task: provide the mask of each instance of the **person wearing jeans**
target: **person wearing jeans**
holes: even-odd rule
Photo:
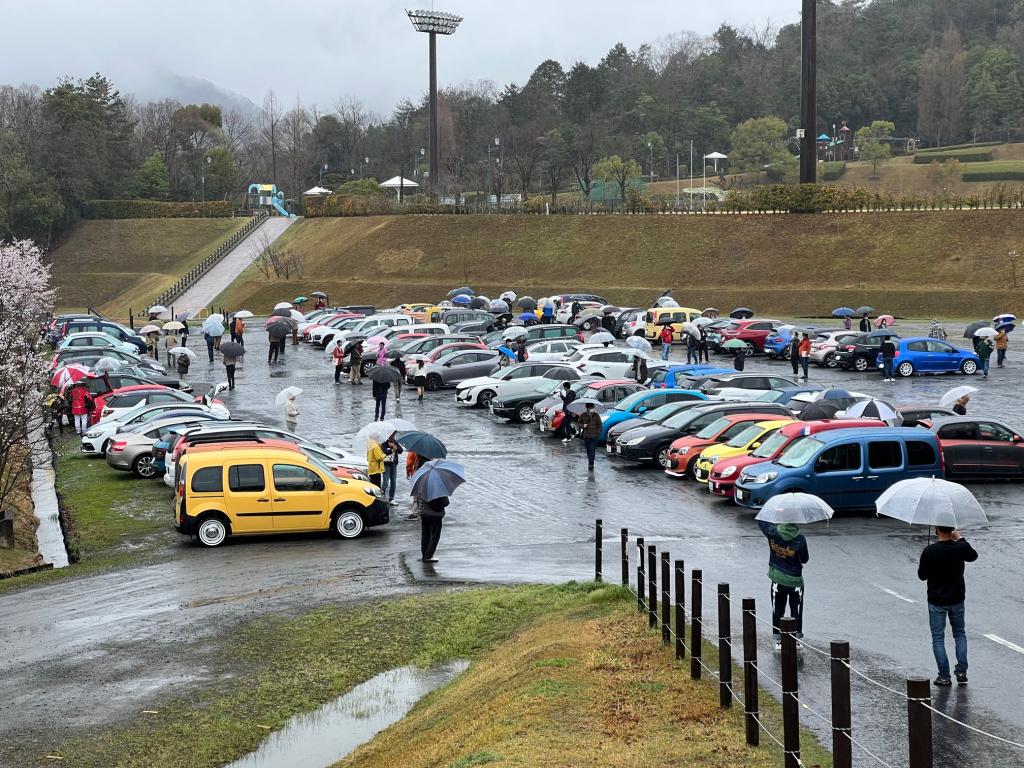
[[[956,529],[951,527],[936,526],[938,541],[929,545],[922,551],[918,571],[919,579],[927,582],[927,594],[932,647],[938,671],[934,684],[938,686],[950,686],[952,682],[950,675],[949,661],[945,646],[945,626],[948,617],[954,640],[956,663],[953,671],[959,685],[967,685],[967,642],[965,628],[965,604],[966,590],[964,577],[965,563],[978,560],[978,554]]]
[[[1006,330],[1006,326],[1001,326],[997,329],[997,333],[994,339],[995,348],[997,359],[997,368],[1004,368],[1005,359],[1008,346],[1008,334]]]
[[[661,352],[661,360],[668,361],[671,352],[673,340],[673,332],[670,325],[665,325],[662,330],[660,335],[660,339],[662,347]]]
[[[395,498],[397,484],[397,469],[400,455],[403,451],[396,438],[396,433],[393,433],[381,447],[385,455],[382,490],[387,497],[391,505],[396,505]]]
[[[596,413],[594,403],[588,402],[585,406],[585,410],[580,416],[577,424],[585,444],[588,463],[588,471],[592,472],[594,468],[597,448],[602,426],[600,416]]]
[[[894,362],[896,350],[895,344],[890,337],[884,337],[881,344],[881,352],[883,368],[883,381],[888,382],[894,381]]]
[[[809,360],[812,347],[810,339],[808,334],[804,333],[798,347],[799,359],[803,374],[802,379],[807,381],[809,373]]]
[[[802,617],[804,582],[802,575],[802,568],[809,560],[809,553],[806,541],[796,525],[787,523],[775,524],[764,521],[758,521],[758,525],[768,540],[769,546],[769,568],[768,575],[772,585],[773,615],[773,631],[776,649],[781,649],[781,621],[788,605],[790,616],[796,620],[796,637],[803,637]]]

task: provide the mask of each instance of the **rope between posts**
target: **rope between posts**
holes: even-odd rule
[[[852,737],[852,735],[848,729],[839,729],[839,732],[846,736],[850,742],[861,750],[878,763],[887,768],[893,768],[893,766],[882,759],[875,754],[860,742]]]
[[[1014,747],[1024,749],[1024,743],[1017,742],[985,731],[961,721],[935,708],[925,700],[917,699],[907,699],[913,701],[918,701],[926,708],[943,718],[966,728],[981,735],[991,738]]]
[[[755,662],[751,664],[759,676],[764,678],[770,682],[781,690],[784,688],[781,683],[762,671],[758,663]]]
[[[796,752],[792,751],[786,750],[785,745],[765,726],[756,713],[751,712],[750,715],[755,721],[763,732],[781,749],[784,755],[791,756],[800,767],[803,768],[804,765]]]

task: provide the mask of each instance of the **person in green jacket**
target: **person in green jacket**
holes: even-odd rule
[[[981,366],[983,377],[988,377],[990,360],[994,346],[992,339],[986,336],[978,338],[976,346],[976,350],[981,362]]]
[[[788,602],[790,616],[796,620],[796,637],[802,637],[802,621],[804,582],[802,575],[803,565],[809,561],[809,553],[805,537],[799,532],[799,528],[794,524],[785,523],[777,525],[763,521],[758,521],[759,526],[768,540],[770,553],[768,576],[772,584],[773,618],[773,632],[776,649],[781,649],[781,623]]]

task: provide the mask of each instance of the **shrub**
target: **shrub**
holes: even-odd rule
[[[821,177],[823,181],[833,181],[837,180],[843,176],[846,170],[846,163],[841,161],[834,162],[826,162],[822,164],[822,170]]]
[[[929,164],[934,161],[943,162],[949,159],[957,159],[962,163],[991,161],[993,156],[992,149],[973,147],[969,149],[939,150],[931,152],[919,152],[914,155],[914,164]]]
[[[150,200],[89,200],[84,207],[83,216],[88,219],[130,219],[153,218],[216,218],[231,217],[233,212],[232,204],[228,201],[192,202],[165,202]]]
[[[962,171],[961,177],[964,182],[1010,181],[1024,181],[1024,161],[1004,161],[1002,162],[994,162],[967,168]]]
[[[961,150],[967,150],[979,148],[1000,146],[1004,143],[1000,141],[991,141],[985,142],[969,143],[939,147],[934,147],[917,150],[916,154],[920,155],[923,154],[946,153],[950,151]]]

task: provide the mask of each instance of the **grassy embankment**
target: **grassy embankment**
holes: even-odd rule
[[[48,754],[73,759],[75,766],[193,768],[218,766],[254,748],[270,729],[280,728],[294,712],[311,710],[384,670],[408,664],[426,665],[459,658],[472,658],[474,666],[450,687],[428,695],[410,715],[339,765],[460,767],[493,763],[500,765],[586,765],[594,768],[642,765],[715,765],[724,768],[773,767],[781,761],[774,749],[745,747],[740,712],[719,710],[715,685],[694,683],[638,615],[629,594],[610,586],[568,584],[563,586],[474,589],[319,610],[297,619],[264,618],[221,641],[232,672],[193,697],[149,702],[139,719],[53,746]],[[807,738],[804,765],[831,765],[827,754]],[[769,703],[766,717],[777,725],[778,709]],[[44,754],[26,765],[49,765]]]
[[[673,288],[682,305],[729,307],[747,305],[764,314],[827,316],[834,306],[868,304],[905,317],[982,317],[1019,304],[1021,289],[1013,289],[1006,253],[1024,246],[1019,210],[816,215],[620,216],[397,216],[303,220],[288,230],[279,244],[305,255],[304,280],[267,280],[252,267],[217,301],[224,306],[265,312],[279,300],[319,289],[328,292],[332,302],[389,304],[439,299],[451,288],[466,283],[493,297],[505,288],[538,296],[569,290],[595,291],[622,305],[646,305],[664,289]]]
[[[52,273],[58,295],[57,304],[60,309],[79,310],[89,307],[119,319],[127,319],[129,306],[138,312],[245,223],[245,219],[220,218],[216,219],[150,219],[83,221],[51,255]]]

